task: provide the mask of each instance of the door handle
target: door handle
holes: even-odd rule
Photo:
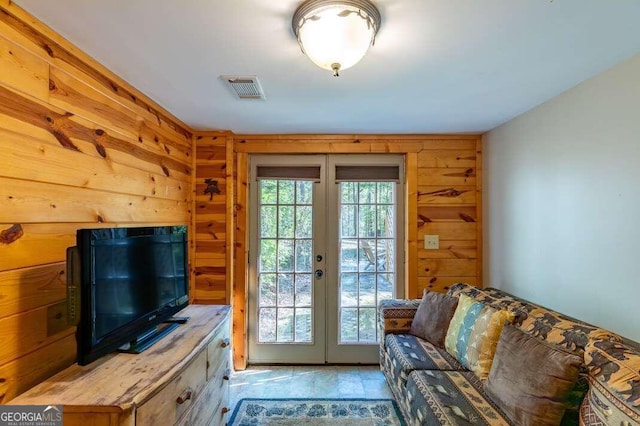
[[[316,279],[319,279],[323,277],[323,270],[319,269],[318,268],[315,272]]]

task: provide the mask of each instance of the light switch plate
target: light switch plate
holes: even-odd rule
[[[432,250],[439,249],[439,236],[437,235],[425,235],[424,238],[424,248]]]

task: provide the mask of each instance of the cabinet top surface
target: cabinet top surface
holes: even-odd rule
[[[110,406],[119,409],[126,410],[133,406],[138,406],[179,373],[179,371],[193,359],[195,355],[207,345],[220,326],[229,315],[230,307],[225,305],[190,305],[175,315],[182,316],[189,316],[190,320],[165,336],[141,354],[111,353],[86,366],[73,365],[12,400],[8,404],[28,405],[33,404],[87,406]]]

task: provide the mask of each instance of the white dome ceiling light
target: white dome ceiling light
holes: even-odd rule
[[[338,76],[340,71],[352,67],[364,57],[370,46],[374,44],[376,35],[381,23],[380,13],[373,3],[368,0],[307,0],[299,6],[293,17],[292,24],[293,30],[304,53],[317,65],[323,69],[332,70],[334,76]]]

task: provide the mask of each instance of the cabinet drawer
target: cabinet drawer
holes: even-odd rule
[[[229,360],[230,350],[230,333],[229,322],[227,318],[220,327],[218,331],[209,344],[207,348],[207,359],[208,363],[207,374],[207,380],[210,380],[211,378],[217,371],[219,366]]]
[[[230,369],[228,363],[224,363],[210,380],[193,407],[178,424],[192,426],[204,426],[209,424],[214,415],[228,411],[228,393]]]
[[[228,406],[229,394],[229,390],[228,386],[223,388],[223,393],[221,397],[223,402],[219,405],[218,405],[214,412],[212,417],[208,420],[208,426],[224,426],[227,424],[228,418],[230,415],[230,410]]]
[[[172,425],[186,412],[192,407],[204,388],[207,368],[207,362],[206,351],[201,351],[189,365],[175,378],[164,387],[161,391],[139,407],[136,414],[136,425]]]

